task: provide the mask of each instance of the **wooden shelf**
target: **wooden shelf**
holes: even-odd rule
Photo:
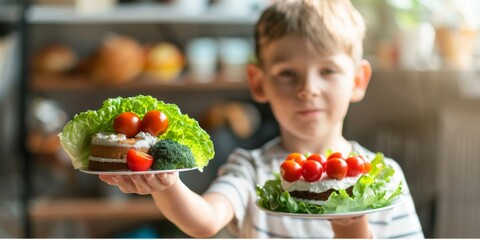
[[[202,14],[191,14],[183,12],[174,5],[149,3],[135,3],[131,4],[120,4],[112,9],[101,13],[84,14],[77,12],[73,6],[32,5],[27,14],[27,21],[31,23],[42,24],[60,24],[106,23],[174,23],[212,24],[225,24],[248,25],[253,25],[259,17],[258,11],[244,16],[234,16],[219,9],[210,9]]]
[[[151,198],[134,198],[122,200],[103,199],[69,199],[57,200],[45,199],[33,201],[30,208],[30,215],[34,221],[59,220],[77,220],[81,219],[86,220],[103,220],[107,219],[118,220],[124,219],[128,220],[141,219],[164,219],[162,214],[155,205]]]
[[[110,90],[141,90],[176,91],[244,91],[248,90],[246,81],[236,82],[227,82],[219,77],[208,83],[202,83],[194,82],[187,77],[176,80],[172,82],[168,82],[157,80],[140,78],[128,83],[115,85],[101,85],[93,83],[87,78],[83,76],[70,76],[66,77],[62,76],[37,76],[39,75],[31,77],[29,84],[30,89],[34,91],[89,91],[108,88]]]

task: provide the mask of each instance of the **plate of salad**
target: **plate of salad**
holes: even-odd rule
[[[355,184],[351,195],[350,196],[344,188],[332,193],[324,204],[320,205],[301,200],[290,196],[289,192],[282,189],[280,177],[277,173],[275,179],[267,180],[263,186],[257,185],[256,190],[258,198],[257,203],[257,207],[269,214],[281,216],[322,219],[330,219],[354,217],[376,212],[383,211],[396,207],[403,201],[405,194],[402,180],[395,174],[395,170],[384,158],[383,154],[377,153],[371,163],[372,167],[369,172],[361,176]]]

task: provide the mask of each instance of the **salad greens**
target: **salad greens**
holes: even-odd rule
[[[402,189],[402,182],[393,181],[394,169],[385,163],[383,154],[377,153],[371,163],[372,167],[370,171],[359,178],[353,188],[353,196],[349,196],[344,189],[332,193],[324,205],[318,205],[306,202],[296,200],[286,191],[281,188],[280,176],[275,173],[275,179],[266,181],[264,186],[257,185],[256,190],[259,198],[258,204],[265,209],[280,212],[314,214],[351,212],[384,207],[389,205],[399,198],[403,192]]]
[[[166,115],[169,121],[169,125],[167,131],[163,134],[159,136],[159,140],[170,139],[187,146],[191,149],[197,166],[200,171],[208,164],[209,160],[213,158],[214,154],[213,144],[207,132],[201,128],[196,120],[181,112],[177,105],[164,103],[150,96],[139,95],[139,96],[126,98],[118,97],[105,100],[102,107],[96,111],[90,110],[75,115],[73,119],[66,124],[59,136],[61,144],[69,156],[75,169],[88,167],[89,148],[92,134],[99,132],[114,132],[113,125],[113,121],[118,114],[125,112],[135,112],[141,120],[147,111],[151,110],[160,110]]]

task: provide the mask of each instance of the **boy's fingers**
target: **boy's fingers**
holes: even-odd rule
[[[158,178],[154,176],[153,178],[147,178],[147,176],[145,176],[145,178],[147,182],[147,183],[151,188],[153,193],[154,192],[155,192],[163,190],[165,188],[163,184],[160,182]]]
[[[132,174],[131,179],[136,188],[136,193],[141,195],[145,195],[150,193],[151,191],[151,187],[146,183],[146,179],[141,175],[133,175]]]
[[[114,179],[115,185],[117,185],[122,192],[127,193],[133,193],[135,188],[135,186],[131,180],[128,176],[126,177],[120,176],[116,176],[112,178]]]
[[[331,222],[336,224],[346,226],[344,225],[349,225],[356,222],[362,218],[364,216],[358,216],[354,217],[346,218],[332,219],[330,220]]]
[[[114,179],[113,180],[114,176],[115,175],[99,175],[100,180],[110,185],[116,185]]]
[[[178,175],[177,173],[163,173],[155,175],[151,174],[144,175],[144,177],[147,183],[151,188],[152,193],[153,192],[158,192],[163,190],[174,184]]]
[[[178,172],[171,172],[173,173],[169,173],[159,174],[157,175],[157,179],[159,180],[162,185],[168,186],[173,185],[173,184],[176,180],[178,177]]]

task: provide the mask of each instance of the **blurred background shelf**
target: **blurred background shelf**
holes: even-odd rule
[[[172,82],[164,82],[157,80],[145,78],[141,79],[137,79],[130,83],[113,85],[101,85],[93,83],[88,78],[81,76],[70,76],[66,77],[58,76],[34,76],[30,82],[30,89],[34,91],[89,91],[108,88],[110,90],[147,90],[170,91],[248,91],[247,84],[245,81],[237,82],[228,82],[219,77],[207,83],[201,83],[192,81],[188,76]]]
[[[12,4],[0,4],[0,22],[6,22],[13,23],[17,22],[20,16],[20,10],[19,6]]]
[[[161,212],[160,212],[151,198],[143,198],[115,199],[98,199],[100,198],[84,199],[80,198],[74,199],[51,199],[45,200],[41,199],[33,201],[32,204],[30,214],[34,221],[57,220],[75,220],[80,219],[85,220],[92,219],[96,220],[100,219],[121,220],[132,220],[141,219],[146,220],[153,219],[160,220],[164,218]]]
[[[120,4],[104,12],[83,14],[78,12],[73,6],[59,6],[35,5],[30,8],[27,15],[27,21],[31,23],[42,24],[94,23],[184,23],[207,24],[230,24],[253,25],[259,16],[258,12],[246,15],[237,15],[226,12],[221,9],[209,9],[203,12],[190,13],[185,11],[174,5],[149,3],[135,3],[131,4]]]
[[[12,33],[4,38],[0,38],[0,100],[6,95],[8,90],[11,86],[15,80],[16,75],[18,68],[18,63],[17,65],[18,57],[18,34]]]

